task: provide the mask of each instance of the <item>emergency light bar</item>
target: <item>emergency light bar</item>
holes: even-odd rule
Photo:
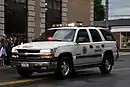
[[[82,23],[67,23],[69,24],[65,23],[67,24],[63,23],[65,24],[55,24],[51,26],[54,27],[78,27],[82,26]]]

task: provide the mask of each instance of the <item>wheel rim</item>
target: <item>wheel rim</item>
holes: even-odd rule
[[[105,66],[107,70],[110,70],[111,66],[111,64],[107,59],[105,62]]]
[[[66,76],[68,75],[70,69],[69,68],[69,64],[68,63],[64,61],[61,66],[62,73],[65,77]]]

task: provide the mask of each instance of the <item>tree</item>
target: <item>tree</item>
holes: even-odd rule
[[[105,16],[104,5],[103,7],[102,0],[94,0],[94,21],[100,21],[104,20]]]

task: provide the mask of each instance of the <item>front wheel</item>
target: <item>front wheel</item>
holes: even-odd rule
[[[34,72],[28,71],[17,69],[17,72],[21,77],[26,78],[30,77],[33,73]]]
[[[112,66],[112,59],[111,54],[110,56],[109,54],[105,56],[102,62],[101,68],[100,66],[99,68],[102,74],[109,74],[111,72],[113,64]]]
[[[64,79],[70,75],[72,73],[73,69],[72,61],[69,61],[71,60],[67,57],[62,57],[58,62],[56,71],[55,72],[57,78],[60,79]]]

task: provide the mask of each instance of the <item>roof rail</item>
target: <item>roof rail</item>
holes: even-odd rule
[[[106,27],[107,26],[102,26],[90,25],[86,26],[81,23],[83,22],[78,22],[74,23],[69,23],[57,24],[53,24],[52,27],[97,27],[106,28],[110,28],[110,26]]]
[[[85,27],[100,27],[104,28],[108,28],[110,27],[102,26],[97,26],[93,25],[90,25],[86,26],[82,26]]]

